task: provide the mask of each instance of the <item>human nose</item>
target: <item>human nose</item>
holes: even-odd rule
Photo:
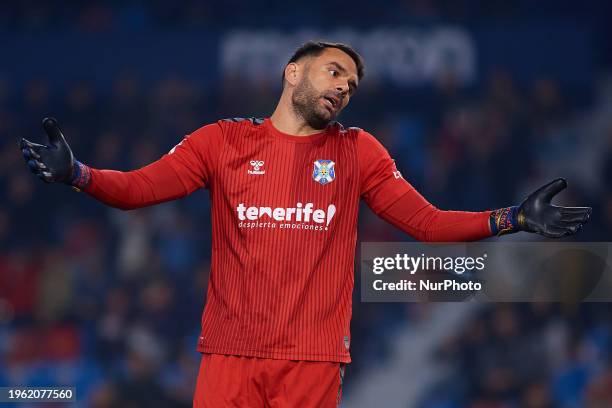
[[[346,83],[340,83],[336,85],[336,90],[342,94],[343,96],[347,95],[349,91],[349,87],[348,83],[344,82]]]

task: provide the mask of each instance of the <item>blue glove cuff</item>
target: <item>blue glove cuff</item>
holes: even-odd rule
[[[91,171],[89,167],[80,162],[75,160],[73,167],[73,173],[69,184],[75,187],[80,190],[85,189],[89,183],[91,179]]]
[[[519,206],[513,206],[495,210],[491,212],[489,220],[492,234],[497,236],[505,234],[519,231],[519,219],[518,221]]]

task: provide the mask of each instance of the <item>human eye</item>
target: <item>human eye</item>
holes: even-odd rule
[[[330,74],[334,77],[336,77],[340,74],[339,73],[337,70],[333,69],[330,69],[327,71],[331,73]]]

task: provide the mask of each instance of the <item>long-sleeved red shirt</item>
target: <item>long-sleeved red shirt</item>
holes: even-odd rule
[[[358,128],[344,128],[336,122],[321,133],[308,136],[294,136],[277,131],[269,120],[223,120],[196,130],[156,162],[130,172],[91,169],[91,179],[84,191],[102,202],[121,209],[134,209],[186,196],[199,188],[209,188],[212,202],[212,253],[211,272],[198,349],[202,352],[285,359],[351,362],[349,353],[354,261],[359,198],[363,198],[376,214],[421,241],[461,241],[476,240],[490,236],[489,211],[479,212],[440,211],[429,203],[401,176],[385,148],[370,134]]]

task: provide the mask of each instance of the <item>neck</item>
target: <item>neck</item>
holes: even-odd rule
[[[274,112],[270,117],[271,122],[276,129],[284,133],[297,136],[307,136],[312,134],[321,132],[323,129],[315,129],[308,125],[305,120],[292,109],[290,97],[284,92]]]

